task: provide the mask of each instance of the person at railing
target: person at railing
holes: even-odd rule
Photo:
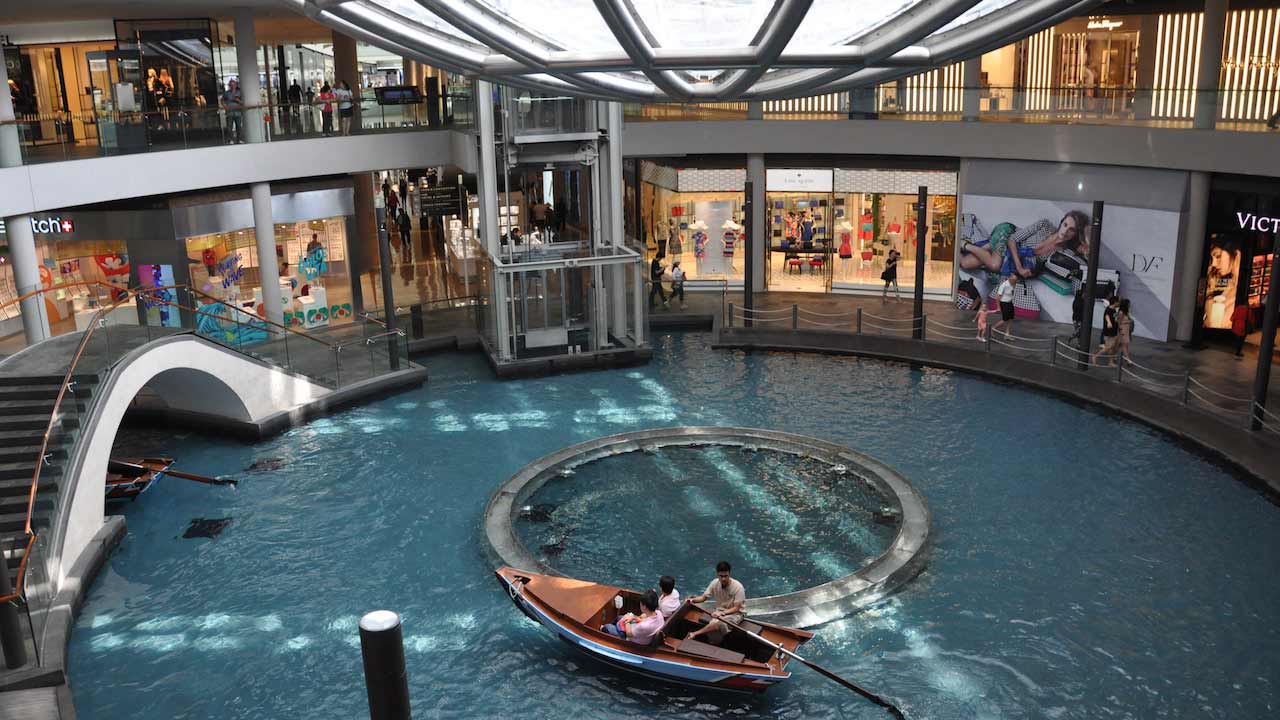
[[[242,141],[240,136],[243,130],[243,98],[236,78],[228,81],[227,88],[220,97],[220,104],[226,115],[226,132],[229,144],[234,144]]]
[[[338,81],[337,86],[333,91],[337,101],[340,123],[340,128],[341,134],[345,136],[350,135],[352,120],[354,113],[352,99],[352,92],[347,82],[344,80]]]
[[[322,85],[319,95],[316,98],[321,102],[322,126],[322,134],[327,137],[333,133],[333,102],[336,97],[330,85],[326,83]]]

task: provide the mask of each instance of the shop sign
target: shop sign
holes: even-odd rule
[[[833,191],[833,169],[766,169],[766,190],[772,192],[824,192],[828,193]]]
[[[1259,216],[1252,213],[1238,212],[1236,214],[1240,229],[1262,232],[1268,232],[1275,233],[1280,231],[1280,217]]]
[[[464,215],[465,211],[462,201],[462,186],[446,186],[444,187],[419,187],[419,198],[420,214],[424,216],[443,216]]]
[[[74,224],[72,220],[58,216],[48,216],[41,218],[31,217],[30,221],[33,232],[43,234],[68,234],[74,232]]]
[[[1123,26],[1123,21],[1116,20],[1112,20],[1105,18],[1097,18],[1095,19],[1090,19],[1087,24],[1087,29],[1092,30],[1103,30],[1110,31]]]

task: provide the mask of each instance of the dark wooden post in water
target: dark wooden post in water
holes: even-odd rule
[[[914,280],[912,334],[913,338],[918,340],[923,339],[924,330],[923,323],[923,300],[925,265],[925,243],[927,235],[926,218],[926,206],[928,195],[928,187],[923,185],[918,187],[918,198],[916,211],[915,266]]]
[[[403,643],[402,627],[399,614],[388,610],[379,610],[368,613],[360,619],[359,630],[371,720],[407,720],[411,717]]]
[[[13,602],[0,603],[0,646],[3,650],[6,668],[13,669],[21,667],[27,663],[25,638],[22,631],[18,608]],[[14,590],[7,562],[0,555],[0,596],[12,594]]]
[[[1277,282],[1280,278],[1280,252],[1275,252],[1269,280],[1270,283],[1264,311],[1263,325],[1254,384],[1251,429],[1260,430],[1263,422],[1270,377],[1280,303],[1280,291],[1277,287]]]
[[[1104,202],[1095,200],[1092,209],[1092,222],[1089,234],[1089,252],[1087,272],[1085,281],[1080,334],[1078,340],[1078,350],[1084,354],[1079,355],[1078,367],[1081,371],[1087,369],[1089,356],[1091,352],[1091,342],[1093,330],[1093,319],[1095,303],[1095,289],[1100,252]]]

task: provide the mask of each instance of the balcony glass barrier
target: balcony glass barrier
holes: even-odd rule
[[[271,142],[337,135],[470,128],[471,112],[465,108],[460,116],[449,109],[459,104],[448,98],[432,109],[424,102],[413,104],[381,105],[371,96],[362,99],[354,116],[344,122],[336,102],[295,105],[279,103],[233,109],[207,107],[146,112],[102,111],[87,113],[60,112],[36,116],[26,116],[0,124],[0,131],[16,127],[24,164],[30,164],[216,146],[247,141],[248,122],[262,123],[264,141]],[[462,98],[463,106],[471,99]]]
[[[1265,131],[1280,118],[1280,92],[1225,89],[1204,94],[1187,87],[1160,87],[1102,86],[1091,88],[1068,85],[1039,87],[983,86],[978,88],[944,85],[925,86],[894,84],[866,91],[761,103],[763,120],[864,120],[959,121],[967,115],[979,121],[1060,124],[1089,124],[1173,128],[1191,128],[1197,102],[1211,102],[1217,107],[1215,129],[1234,131]],[[748,119],[748,103],[680,104],[676,103],[630,104],[623,105],[627,122],[743,120]],[[967,92],[975,106],[968,114],[963,110]]]

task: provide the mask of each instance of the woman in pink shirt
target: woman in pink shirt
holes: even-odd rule
[[[651,589],[641,595],[640,602],[642,612],[639,617],[629,613],[620,618],[616,623],[604,625],[601,629],[607,633],[630,641],[639,645],[649,645],[664,625],[663,615],[657,610],[658,604],[657,593]]]

